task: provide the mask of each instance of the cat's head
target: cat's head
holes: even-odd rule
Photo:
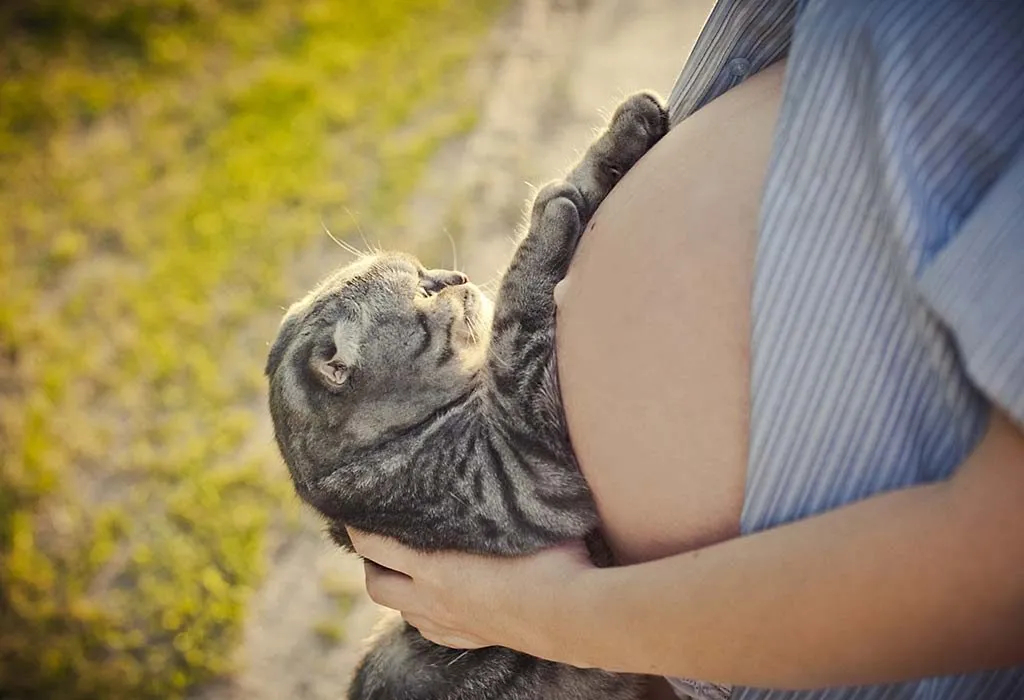
[[[347,451],[367,449],[387,436],[419,422],[468,391],[484,359],[493,304],[460,272],[425,269],[413,256],[397,253],[368,254],[334,272],[286,312],[268,356],[266,371],[270,386],[270,407],[278,443],[295,480],[305,483],[320,477],[312,472]]]

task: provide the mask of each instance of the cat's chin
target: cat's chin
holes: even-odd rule
[[[466,286],[467,294],[464,301],[464,322],[470,335],[477,341],[485,337],[489,331],[493,315],[493,302],[475,285],[468,282]]]

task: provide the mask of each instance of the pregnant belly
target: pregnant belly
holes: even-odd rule
[[[743,83],[676,127],[624,178],[599,209],[576,254],[569,276],[559,289],[557,341],[561,387],[574,448],[595,495],[609,541],[623,562],[648,560],[702,546],[737,534],[743,500],[748,444],[750,298],[759,205],[781,93],[783,66],[778,64]]]

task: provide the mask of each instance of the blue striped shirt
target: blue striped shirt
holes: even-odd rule
[[[757,71],[786,56],[787,64],[782,104],[761,207],[752,304],[750,449],[741,530],[747,535],[888,491],[949,478],[981,439],[993,404],[1024,426],[1024,2],[1010,0],[723,0],[715,7],[669,98],[672,122],[678,122]],[[714,686],[672,679],[678,690],[700,698],[767,699],[1024,700],[1024,668],[888,685],[798,692]]]

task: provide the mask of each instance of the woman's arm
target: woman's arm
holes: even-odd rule
[[[423,556],[380,538],[352,534],[357,549],[365,556],[405,575],[368,566],[367,588],[374,601],[400,610],[431,639],[454,646],[504,645],[553,660],[617,670],[689,677],[731,684],[794,688],[883,682],[963,672],[1024,663],[1024,436],[1002,416],[995,413],[987,434],[952,481],[881,495],[807,520],[666,559],[617,569],[592,569],[577,549],[561,548],[520,560],[498,560],[459,554]]]
[[[887,494],[811,519],[672,558],[635,567],[583,574],[567,615],[584,620],[582,662],[747,685],[801,687],[882,682],[975,670],[1024,662],[1024,437],[1002,417],[996,414],[987,435],[952,481]],[[632,641],[627,645],[614,642],[612,632]],[[606,608],[601,615],[585,614],[597,606]]]

